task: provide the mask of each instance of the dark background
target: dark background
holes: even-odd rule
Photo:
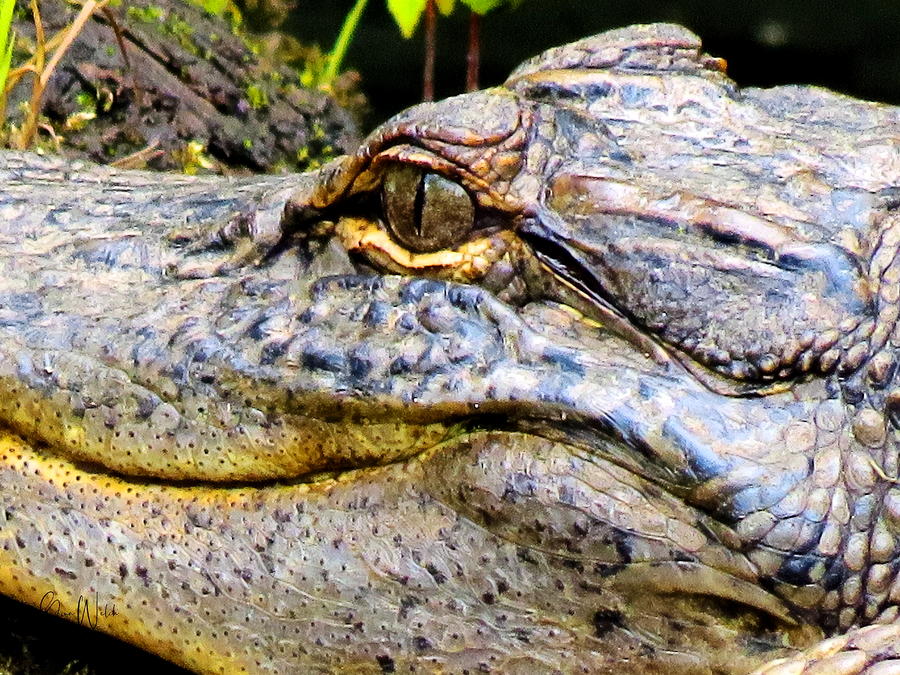
[[[900,0],[778,0],[715,1],[707,0],[602,0],[578,2],[562,0],[525,0],[517,10],[499,9],[482,18],[482,87],[499,83],[521,61],[547,48],[626,24],[665,21],[683,24],[701,36],[707,53],[727,59],[729,75],[742,86],[767,86],[790,83],[817,84],[866,99],[900,103]],[[420,100],[423,41],[421,24],[412,40],[403,40],[386,9],[384,0],[370,0],[344,65],[359,70],[374,109],[369,121],[371,125]],[[461,92],[464,84],[468,10],[460,5],[452,17],[438,19],[437,99]],[[353,0],[301,0],[283,28],[305,42],[316,42],[329,51]]]

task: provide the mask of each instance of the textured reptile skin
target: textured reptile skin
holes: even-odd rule
[[[70,608],[84,595],[117,608],[96,626],[199,672],[496,670],[500,672],[873,673],[897,673],[900,534],[895,323],[900,309],[900,110],[805,87],[740,91],[688,31],[659,25],[622,29],[551,51],[523,65],[499,88],[411,108],[375,131],[357,153],[305,176],[222,180],[120,173],[24,155],[0,155],[0,591],[36,605],[53,595]],[[426,184],[447,200],[471,200],[472,221],[434,248],[415,242],[430,207]],[[409,194],[387,186],[398,167],[414,165],[430,176]],[[406,196],[417,221],[405,231],[385,214]]]

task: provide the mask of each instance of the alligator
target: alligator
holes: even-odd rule
[[[200,673],[383,672],[900,673],[900,528],[898,347],[900,336],[900,108],[854,99],[814,87],[738,88],[691,32],[661,24],[615,30],[549,51],[519,66],[502,86],[410,108],[374,131],[357,151],[306,175],[232,178],[161,176],[9,152],[0,161],[0,592],[84,623]]]

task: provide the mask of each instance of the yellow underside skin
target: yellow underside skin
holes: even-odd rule
[[[247,508],[248,493],[197,488],[164,488],[142,487],[117,478],[81,472],[70,463],[41,453],[16,436],[3,433],[0,437],[0,473],[3,477],[5,513],[0,516],[0,591],[43,610],[108,633],[189,668],[206,672],[249,672],[243,655],[231,654],[201,631],[178,630],[172,624],[171,608],[164,602],[156,607],[133,592],[138,563],[128,557],[135,537],[152,536],[142,518],[156,506],[173,515],[187,502],[212,509]],[[93,529],[70,511],[68,523],[53,501],[64,497],[69,506],[81,506],[85,518],[102,503],[121,516],[109,528],[127,549],[116,551],[116,544],[102,545],[100,531],[93,542],[80,537]],[[100,543],[106,554],[101,560],[93,557]],[[129,568],[124,580],[119,572],[121,563]],[[40,540],[30,541],[29,531],[40,533]],[[57,551],[56,555],[45,555],[46,548]],[[60,567],[61,556],[71,564]],[[30,507],[24,499],[31,495]]]
[[[3,431],[0,440],[0,593],[131,643],[198,673],[382,672],[379,656],[411,661],[397,653],[399,591],[407,592],[409,549],[400,550],[400,542],[421,552],[436,547],[428,556],[438,562],[445,551],[441,533],[452,529],[457,516],[440,503],[425,503],[413,486],[422,483],[419,461],[347,472],[312,483],[241,487],[149,484],[101,473],[44,452],[19,437]],[[453,629],[457,643],[472,644],[496,637],[474,635],[461,623]],[[419,566],[416,571],[430,581],[432,576]]]
[[[304,544],[321,551],[321,532],[308,531],[276,544],[273,560],[262,565],[262,551],[277,535],[272,526],[282,512],[287,520],[298,501],[330,500],[330,492],[353,480],[354,472],[313,484],[239,488],[148,485],[113,476],[83,470],[69,461],[46,454],[15,435],[1,433],[0,438],[0,593],[93,629],[103,631],[198,673],[274,673],[311,672],[378,672],[377,661],[337,655],[331,664],[316,655],[304,654],[305,637],[297,637],[299,627],[323,631],[316,617],[344,603],[321,579],[308,579],[309,588],[302,590],[291,576],[293,566],[307,578],[302,566],[308,562],[320,571],[340,562],[342,552],[333,548],[335,561],[309,560],[301,555]],[[315,595],[322,595],[304,620],[293,612],[308,607]],[[331,540],[341,535],[322,518],[322,528]]]
[[[522,435],[478,432],[457,447],[450,442],[405,463],[347,472],[312,483],[255,487],[217,487],[146,484],[89,470],[48,454],[9,433],[0,434],[0,592],[117,637],[200,673],[379,672],[389,662],[400,672],[459,672],[486,663],[497,672],[564,672],[575,662],[594,672],[639,673],[666,671],[688,675],[705,663],[720,672],[745,673],[769,657],[739,637],[756,625],[752,618],[718,618],[704,601],[681,595],[680,574],[718,588],[724,575],[703,565],[692,571],[630,565],[610,575],[562,564],[553,553],[532,547],[523,559],[523,543],[511,532],[498,537],[460,513],[469,501],[502,495],[505,478],[500,468],[534,472],[534,479],[583,485],[568,473],[574,460],[564,446]],[[578,508],[612,509],[628,494],[638,496],[627,471],[590,462],[575,468],[597,473],[589,482],[600,490]],[[811,626],[792,626],[767,654],[789,657],[787,645],[810,646],[822,633]],[[597,630],[598,605],[626,627],[633,620],[642,630]],[[634,583],[643,574],[662,573],[671,583],[655,599],[649,582]],[[481,489],[459,492],[458,485],[474,485],[467,476],[483,476]],[[736,580],[735,593],[754,593],[756,588]],[[659,517],[676,518],[661,501]],[[668,616],[683,618],[675,633]],[[666,644],[667,648],[647,651],[647,644]],[[440,500],[462,498],[452,508]]]

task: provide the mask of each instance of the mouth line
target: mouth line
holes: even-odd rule
[[[5,426],[0,426],[0,440],[4,437],[20,438],[31,450],[49,461],[66,463],[74,473],[89,476],[95,479],[108,478],[125,484],[143,488],[211,491],[224,492],[259,491],[297,487],[308,489],[327,486],[353,475],[363,476],[427,458],[448,443],[455,443],[466,437],[483,433],[502,434],[523,434],[565,443],[565,432],[560,436],[559,420],[535,419],[508,420],[498,415],[487,415],[467,420],[454,435],[432,446],[427,447],[410,456],[383,463],[362,464],[354,466],[337,466],[315,470],[292,477],[224,481],[168,478],[146,474],[122,473],[99,462],[74,457],[51,444],[17,434]],[[586,423],[578,427],[590,428]]]

